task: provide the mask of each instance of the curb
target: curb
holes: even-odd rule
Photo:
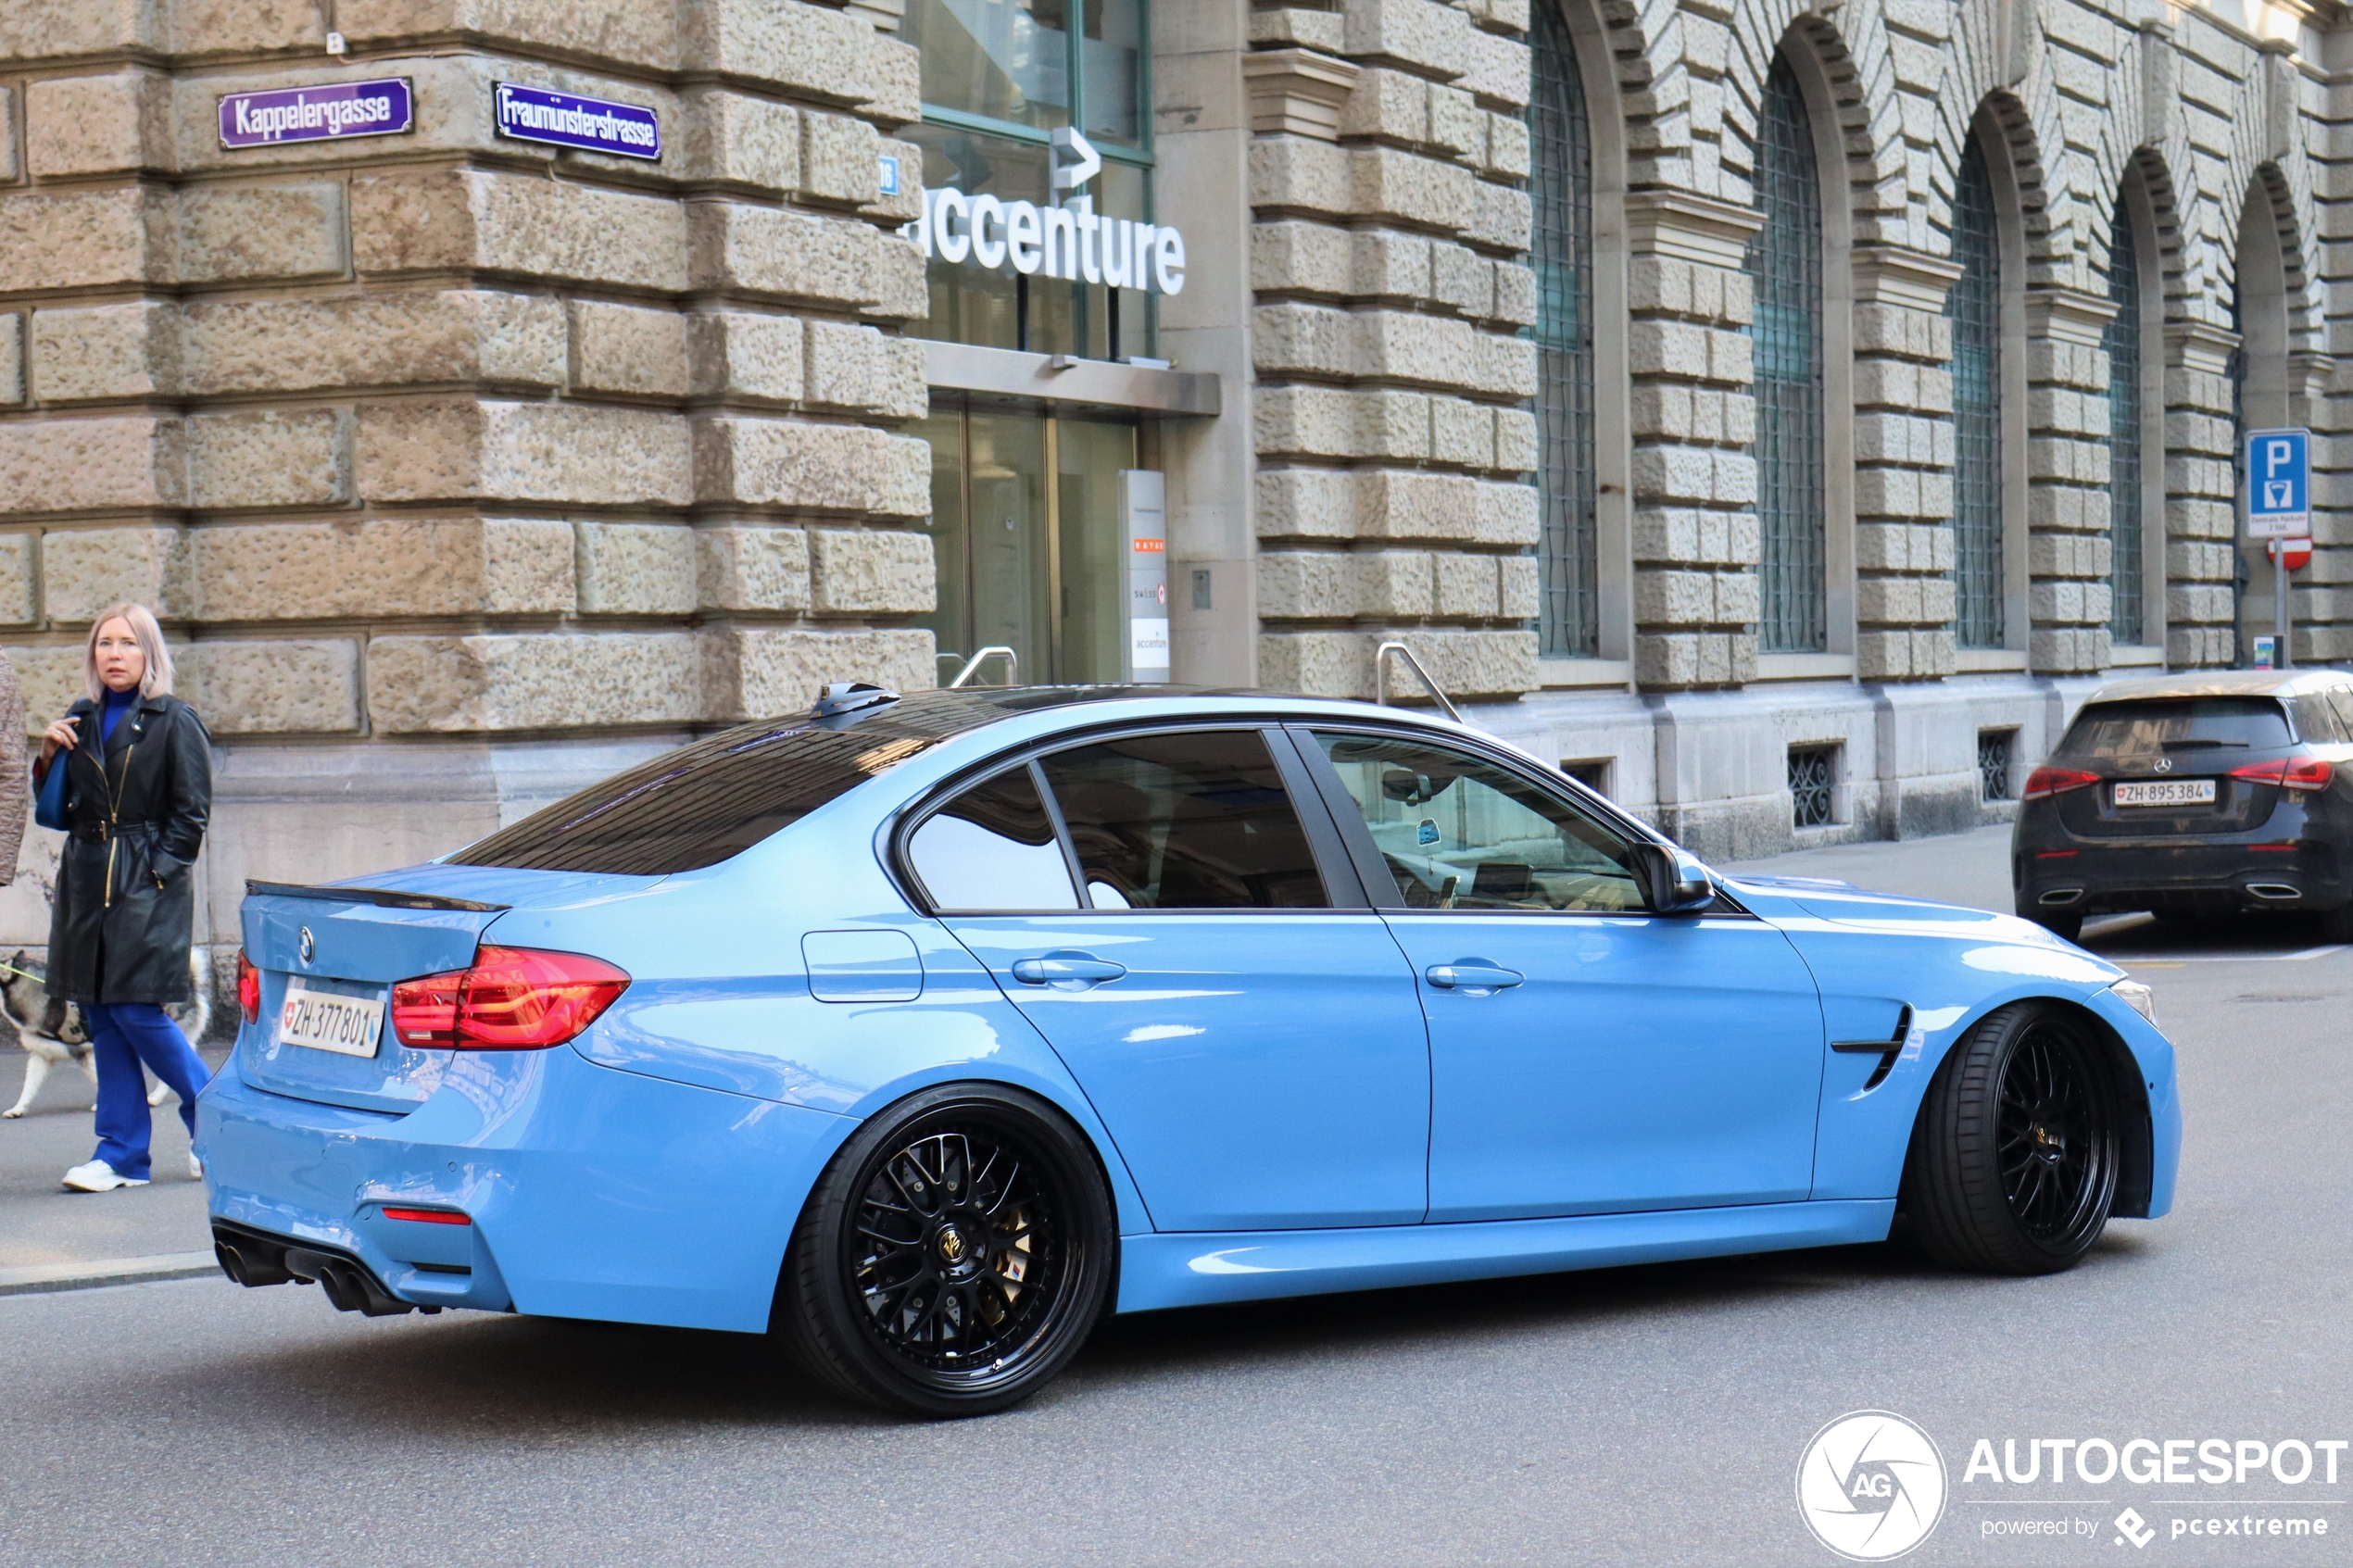
[[[219,1262],[208,1250],[82,1262],[0,1268],[0,1296],[63,1291],[138,1283],[203,1277],[220,1273]]]

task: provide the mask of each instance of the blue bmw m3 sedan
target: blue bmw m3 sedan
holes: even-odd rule
[[[1370,705],[1152,687],[887,691],[842,685],[803,717],[731,729],[629,770],[436,862],[329,886],[252,884],[244,908],[238,1045],[197,1107],[218,1255],[245,1286],[314,1281],[336,1307],[374,1314],[460,1308],[771,1334],[824,1380],[885,1408],[933,1417],[985,1412],[1023,1398],[1066,1365],[1101,1313],[1884,1239],[1900,1210],[1929,1253],[1957,1267],[2034,1275],[2074,1264],[2114,1219],[2168,1212],[2181,1133],[2172,1054],[2145,991],[2117,969],[2020,919],[1793,879],[1723,877],[1562,774],[1471,728]]]

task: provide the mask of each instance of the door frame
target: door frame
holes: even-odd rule
[[[1061,751],[1126,736],[1249,730],[1259,734],[1280,774],[1325,884],[1327,902],[1315,907],[1255,909],[1267,915],[1378,912],[1362,879],[1343,822],[1335,820],[1315,766],[1280,716],[1239,715],[1229,718],[1194,717],[1174,721],[1133,718],[1078,727],[1011,747],[943,779],[886,821],[878,833],[877,851],[886,872],[912,908],[930,919],[1038,913],[1033,911],[941,910],[915,872],[909,851],[912,837],[924,822],[974,784]],[[1191,909],[1101,909],[1084,903],[1084,883],[1060,805],[1042,775],[1036,781],[1072,877],[1075,900],[1071,915],[1148,918],[1215,912]]]
[[[1387,900],[1394,883],[1356,803],[1314,737],[1315,732],[1338,732],[1464,751],[1512,773],[1607,830],[1632,840],[1670,845],[1671,841],[1564,773],[1551,773],[1506,747],[1452,734],[1432,734],[1406,726],[1390,726],[1373,721],[1312,719],[1283,721],[1301,759],[1313,778],[1350,854],[1359,884],[1372,897],[1372,907],[1383,913],[1432,914]],[[1655,910],[1478,910],[1481,914],[1548,918],[1567,916],[1623,919],[1632,915],[1655,919],[1758,919],[1719,885],[1716,900],[1696,913],[1662,914]]]

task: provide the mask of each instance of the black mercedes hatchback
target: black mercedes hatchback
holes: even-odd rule
[[[2322,915],[2326,940],[2353,942],[2353,675],[2322,671],[2217,671],[2102,687],[2080,710],[2057,750],[2027,781],[2013,834],[2012,876],[2017,912],[2071,940],[2089,915],[2147,910],[2162,916],[2221,915],[2254,910],[2306,911]]]

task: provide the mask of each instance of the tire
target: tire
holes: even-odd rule
[[[2321,918],[2321,934],[2324,941],[2331,943],[2353,943],[2353,902],[2323,913]]]
[[[870,1119],[838,1151],[809,1196],[782,1270],[771,1329],[814,1375],[840,1391],[892,1412],[945,1419],[990,1413],[1025,1399],[1056,1376],[1082,1345],[1106,1304],[1116,1264],[1112,1203],[1093,1148],[1082,1134],[1042,1098],[1006,1086],[974,1084],[924,1090]]]
[[[2069,913],[2039,909],[2030,914],[2026,918],[2066,941],[2076,942],[2080,937],[2084,917],[2080,913]]]
[[[1944,1265],[2013,1276],[2049,1273],[2071,1268],[2101,1236],[2112,1208],[2121,1162],[2121,1111],[2105,1048],[2089,1022],[2056,1003],[2028,1000],[1998,1010],[1971,1029],[1941,1063],[1927,1093],[1906,1163],[1901,1203],[1924,1250]]]

